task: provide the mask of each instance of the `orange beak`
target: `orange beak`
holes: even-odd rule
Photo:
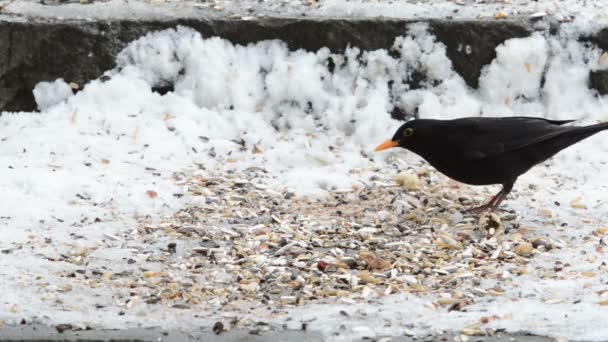
[[[376,152],[384,150],[398,146],[400,144],[396,141],[392,141],[390,140],[383,143],[376,147],[374,151]]]

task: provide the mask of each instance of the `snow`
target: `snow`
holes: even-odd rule
[[[66,2],[60,5],[50,1],[46,2],[32,0],[4,1],[3,14],[10,20],[20,20],[24,17],[35,17],[51,19],[107,20],[147,18],[145,19],[168,20],[179,18],[242,18],[246,20],[267,17],[296,18],[308,17],[319,18],[370,18],[439,19],[451,18],[456,19],[494,19],[496,14],[503,13],[508,18],[518,19],[532,17],[539,18],[545,16],[562,21],[575,21],[581,30],[593,30],[606,23],[607,18],[602,11],[605,5],[603,0],[528,1],[524,0],[500,1],[484,1],[462,0],[454,1],[440,0],[404,1],[384,0],[380,1],[358,0],[329,0],[319,1],[297,0],[282,1],[272,0],[267,1],[247,0],[215,0],[202,2],[187,0],[158,0],[152,1],[130,0],[116,0],[94,1],[83,5],[78,2]]]
[[[239,46],[218,38],[205,38],[187,27],[148,34],[125,48],[117,58],[117,66],[73,96],[63,80],[37,85],[34,92],[41,113],[4,113],[0,118],[2,137],[0,192],[2,202],[0,250],[11,250],[0,258],[0,302],[9,309],[0,313],[0,320],[15,323],[24,318],[49,324],[70,322],[107,328],[150,326],[193,329],[213,321],[213,312],[203,306],[195,310],[149,308],[143,303],[125,316],[115,314],[122,307],[112,299],[112,288],[100,287],[91,293],[79,288],[65,293],[56,294],[65,282],[59,272],[74,270],[72,265],[47,261],[68,250],[94,249],[96,266],[106,265],[117,271],[126,269],[123,246],[101,242],[109,235],[132,230],[138,218],[148,216],[153,220],[171,213],[190,201],[175,182],[175,174],[190,169],[209,175],[254,166],[265,167],[272,176],[267,185],[293,191],[298,195],[323,196],[330,190],[367,182],[390,154],[417,164],[419,160],[404,150],[372,155],[373,146],[391,136],[400,123],[389,118],[393,100],[404,108],[417,109],[421,117],[449,118],[480,115],[489,116],[524,115],[580,119],[582,124],[608,119],[606,99],[587,87],[588,71],[606,68],[599,50],[572,39],[572,34],[550,37],[537,33],[528,38],[512,39],[497,48],[497,58],[482,71],[479,90],[469,89],[452,67],[443,47],[420,23],[394,42],[402,56],[396,59],[383,50],[362,52],[353,47],[340,56],[324,48],[316,52],[291,51],[279,40]],[[518,197],[505,203],[520,214],[523,224],[566,242],[564,248],[536,257],[531,267],[552,268],[557,260],[573,265],[572,271],[593,271],[600,275],[584,279],[574,272],[568,281],[530,276],[495,282],[508,291],[504,296],[479,301],[466,312],[450,312],[428,306],[434,296],[394,295],[366,304],[318,305],[291,310],[295,323],[317,317],[308,327],[330,336],[344,323],[342,338],[373,334],[377,336],[459,329],[492,315],[500,317],[491,327],[585,340],[605,340],[608,336],[606,309],[596,292],[606,284],[605,255],[592,251],[583,238],[602,225],[606,227],[608,140],[607,134],[599,134],[567,150],[521,177],[514,190]],[[409,90],[409,79],[415,67],[428,71],[428,81],[421,89]],[[571,209],[567,203],[581,195],[588,208],[584,210]],[[174,91],[161,95],[151,90],[153,86],[174,84]],[[549,219],[538,214],[543,207],[551,209],[555,216]],[[335,73],[330,73],[326,66],[328,56],[336,62]],[[542,302],[543,298],[562,298],[562,303]],[[339,310],[361,313],[340,317]],[[597,253],[597,260],[589,262],[588,253]],[[489,193],[495,189],[477,188],[478,193]],[[526,191],[532,183],[538,186],[538,191]],[[92,309],[101,300],[105,308]],[[265,151],[261,154],[252,153],[254,147]],[[528,298],[529,293],[545,295]],[[546,79],[541,88],[542,70]]]
[[[36,102],[40,110],[45,110],[65,100],[69,97],[73,95],[71,87],[62,79],[58,79],[53,82],[41,82],[37,84],[33,90],[33,94]]]

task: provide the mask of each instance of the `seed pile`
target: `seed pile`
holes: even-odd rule
[[[525,229],[518,226],[515,215],[510,213],[488,214],[480,218],[463,214],[462,210],[475,204],[457,188],[431,182],[428,174],[400,174],[393,182],[372,177],[368,185],[335,191],[323,200],[300,198],[288,192],[277,192],[248,179],[261,180],[266,176],[262,169],[252,168],[242,172],[220,177],[200,176],[181,176],[185,191],[194,198],[193,204],[156,224],[144,223],[126,239],[137,241],[142,268],[138,272],[127,275],[129,290],[147,302],[177,307],[187,307],[204,302],[223,306],[245,301],[266,305],[291,306],[335,300],[358,302],[396,293],[439,293],[435,305],[460,310],[478,297],[503,295],[502,288],[483,288],[481,279],[501,279],[506,273],[516,276],[527,273],[525,265],[534,254],[553,248],[553,243],[543,238],[535,238]],[[121,274],[113,274],[111,279],[117,281]]]

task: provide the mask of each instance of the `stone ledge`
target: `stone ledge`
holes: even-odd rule
[[[36,109],[31,91],[36,83],[62,78],[69,82],[83,84],[98,77],[105,71],[114,67],[114,58],[128,43],[149,32],[184,25],[199,31],[204,36],[218,36],[239,44],[245,44],[262,40],[277,39],[285,41],[291,49],[305,49],[313,52],[325,46],[339,53],[349,46],[356,46],[364,50],[390,49],[396,37],[404,35],[407,26],[419,22],[426,22],[439,41],[445,44],[454,68],[471,88],[476,88],[482,68],[496,57],[495,47],[508,39],[529,36],[534,30],[541,30],[548,34],[557,34],[556,23],[547,18],[536,21],[520,18],[505,20],[442,20],[354,19],[268,18],[249,20],[221,18],[190,18],[178,19],[97,21],[32,18],[25,20],[0,20],[0,109],[7,111],[30,111]],[[591,37],[584,38],[601,47],[608,48],[608,28]],[[462,49],[468,45],[472,49]]]

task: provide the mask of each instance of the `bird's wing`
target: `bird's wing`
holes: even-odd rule
[[[521,117],[510,117],[497,119],[475,118],[463,119],[454,126],[457,130],[468,133],[467,140],[457,145],[455,141],[453,146],[458,146],[459,153],[468,159],[477,160],[497,156],[501,154],[535,144],[552,138],[576,128],[561,126],[575,120],[568,120],[558,121],[539,118]]]
[[[555,125],[562,125],[574,122],[577,120],[551,120],[543,118],[533,117],[526,117],[522,116],[520,117],[513,117],[503,118],[500,120],[510,120],[515,123],[518,122],[532,122],[530,121],[539,122],[544,122],[549,123]]]

